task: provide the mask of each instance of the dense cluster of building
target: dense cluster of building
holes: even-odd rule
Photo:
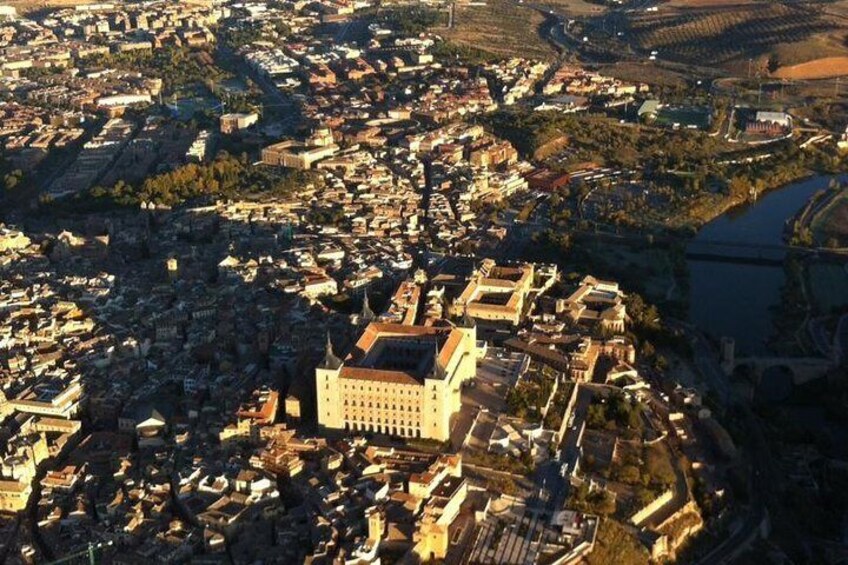
[[[550,265],[432,256],[417,269],[377,236],[314,232],[287,204],[244,202],[175,210],[152,207],[98,221],[91,216],[56,236],[2,229],[4,402],[8,440],[0,482],[0,505],[9,512],[37,505],[37,522],[23,522],[11,538],[22,555],[51,556],[83,551],[87,541],[97,540],[104,554],[174,560],[228,553],[249,560],[343,558],[368,563],[390,555],[420,560],[480,554],[481,563],[559,555],[574,561],[591,550],[597,536],[598,518],[568,510],[561,494],[589,479],[580,474],[581,400],[596,382],[633,395],[653,395],[635,367],[635,350],[622,335],[628,317],[616,284],[587,277],[563,292],[561,275]],[[488,481],[502,471],[475,462],[486,452],[491,457],[528,454],[538,465],[571,465],[570,472],[553,475],[565,486],[541,485],[544,495],[494,493]],[[538,420],[510,409],[510,390],[535,391],[543,406]],[[546,543],[529,545],[502,532],[505,524],[534,529]],[[352,314],[328,308],[321,297],[348,296]],[[692,504],[688,494],[675,491],[669,505]],[[434,445],[451,445],[452,456],[431,455]],[[688,426],[685,412],[674,413],[675,430]],[[473,477],[463,474],[463,459],[475,460]],[[397,447],[378,438],[399,438],[407,447]],[[305,432],[310,421],[319,424],[320,435]]]
[[[84,554],[117,563],[246,562],[375,564],[380,562],[577,563],[592,551],[602,525],[596,508],[576,507],[573,492],[614,493],[617,488],[589,463],[589,449],[604,442],[650,446],[668,435],[693,450],[702,425],[712,438],[729,439],[685,390],[668,399],[643,375],[629,327],[625,293],[611,280],[565,277],[555,265],[505,259],[504,249],[518,228],[493,221],[491,210],[520,199],[536,199],[569,183],[569,175],[522,161],[516,148],[468,118],[527,100],[569,105],[589,96],[622,100],[644,89],[576,69],[516,58],[475,66],[435,58],[431,34],[400,34],[389,22],[375,21],[358,41],[345,41],[346,17],[371,3],[326,0],[310,3],[161,2],[98,4],[46,11],[33,21],[8,12],[0,47],[0,135],[7,157],[19,168],[58,156],[42,187],[42,200],[85,199],[91,186],[136,187],[154,172],[177,170],[187,162],[209,163],[218,141],[256,150],[238,161],[248,170],[272,175],[303,174],[294,188],[258,198],[200,198],[170,208],[159,201],[54,220],[47,216],[0,228],[0,414],[5,448],[0,457],[0,560],[34,562]],[[307,126],[290,136],[260,108],[224,108],[203,125],[181,122],[160,97],[169,78],[110,68],[108,57],[177,47],[212,60],[204,46],[227,37],[226,54],[265,95],[296,111]],[[631,523],[657,558],[669,555],[702,525],[682,468],[674,468],[680,480],[655,493],[632,520],[636,496],[624,494],[615,518]],[[645,409],[645,434],[620,441],[618,430],[586,432],[588,405],[618,394]],[[318,29],[342,21],[336,40],[328,42]],[[104,57],[103,70],[79,72],[90,57]]]

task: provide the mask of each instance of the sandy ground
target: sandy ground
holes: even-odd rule
[[[795,65],[783,67],[779,68],[773,75],[779,78],[796,79],[810,79],[829,78],[848,75],[848,56],[836,56],[818,59]]]

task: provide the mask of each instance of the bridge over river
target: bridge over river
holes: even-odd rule
[[[826,248],[812,248],[782,243],[750,242],[731,239],[698,237],[693,239],[679,235],[667,234],[658,235],[650,234],[620,233],[606,231],[574,230],[570,234],[577,240],[591,240],[642,246],[663,245],[686,245],[686,258],[691,260],[756,265],[781,266],[788,253],[838,260],[848,261],[848,254]],[[537,222],[516,223],[511,228],[522,237],[531,237],[534,233],[551,228],[548,224]]]
[[[691,260],[781,266],[788,252],[806,255],[817,255],[823,252],[834,255],[838,255],[831,251],[785,244],[763,243],[752,243],[730,240],[698,238],[689,242],[686,248],[686,257]],[[847,258],[848,256],[837,256]]]
[[[825,376],[835,367],[833,361],[820,357],[764,357],[742,357],[734,360],[733,367],[747,367],[753,371],[754,383],[759,384],[765,372],[773,368],[783,368],[790,373],[793,384],[800,385]]]

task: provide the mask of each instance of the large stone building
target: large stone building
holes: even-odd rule
[[[302,170],[311,169],[313,164],[320,160],[333,155],[340,149],[336,144],[325,146],[310,146],[296,140],[286,140],[267,147],[262,150],[262,160],[264,164]]]
[[[30,482],[13,480],[0,480],[0,510],[11,512],[17,512],[25,509],[30,496],[32,493],[32,486]]]
[[[469,317],[480,320],[507,322],[518,326],[522,317],[526,298],[532,288],[534,276],[534,266],[530,263],[518,266],[499,266],[487,258],[473,274],[470,281],[461,294],[452,302],[452,315],[459,317]]]
[[[79,375],[68,377],[45,378],[40,382],[28,387],[19,393],[17,397],[8,403],[11,408],[20,412],[44,416],[68,419],[74,418],[80,410],[80,404],[83,398],[83,390]]]
[[[323,127],[315,130],[305,141],[291,140],[286,140],[264,148],[261,153],[263,163],[272,166],[279,166],[303,170],[311,169],[313,164],[337,153],[340,148],[335,142],[330,128]]]
[[[559,300],[556,305],[557,313],[566,317],[574,323],[592,326],[597,324],[603,330],[619,333],[624,333],[627,316],[624,300],[626,296],[619,288],[619,283],[597,279],[591,276],[585,276],[578,287],[568,298]]]
[[[321,426],[331,429],[374,432],[405,437],[417,437],[442,441],[449,438],[451,416],[460,410],[460,385],[476,374],[476,331],[475,327],[433,326],[415,326],[371,322],[344,361],[336,357],[328,340],[325,360],[316,370],[318,421]]]
[[[252,112],[250,113],[230,113],[222,115],[219,120],[220,131],[224,134],[229,134],[238,132],[246,129],[258,122],[259,118],[258,114]]]

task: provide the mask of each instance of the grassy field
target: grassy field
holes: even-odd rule
[[[825,57],[848,56],[848,49],[843,40],[848,30],[848,20],[831,13],[825,13],[819,4],[792,4],[773,1],[766,2],[738,1],[733,3],[710,0],[678,1],[662,5],[658,12],[635,12],[628,17],[626,33],[634,46],[644,51],[659,50],[662,57],[690,63],[718,65],[738,72],[747,72],[749,58],[754,60],[755,70],[766,74],[776,66],[790,66]]]
[[[841,18],[848,18],[848,0],[820,0],[819,3],[824,12]]]
[[[634,62],[622,61],[616,63],[603,66],[599,69],[602,74],[615,77],[623,81],[639,83],[640,82],[646,83],[651,85],[673,87],[686,87],[686,80],[683,75],[648,62]]]
[[[803,63],[838,57],[844,57],[848,55],[848,46],[845,42],[845,38],[848,33],[848,19],[822,14],[821,19],[833,23],[834,27],[830,32],[817,33],[794,42],[773,45],[770,50],[770,56],[776,59],[782,67],[792,67]],[[815,78],[813,77],[791,77],[795,78]],[[811,70],[815,70],[816,66],[812,66]]]
[[[655,123],[658,125],[671,126],[677,124],[681,127],[688,127],[692,126],[705,130],[709,129],[710,119],[710,112],[709,108],[684,106],[686,107],[667,107],[660,110]]]
[[[505,0],[489,0],[485,6],[456,6],[454,27],[441,33],[446,39],[456,44],[472,47],[504,57],[520,57],[550,60],[556,57],[556,52],[552,45],[543,39],[539,31],[544,22],[544,17],[537,11],[513,4]]]

